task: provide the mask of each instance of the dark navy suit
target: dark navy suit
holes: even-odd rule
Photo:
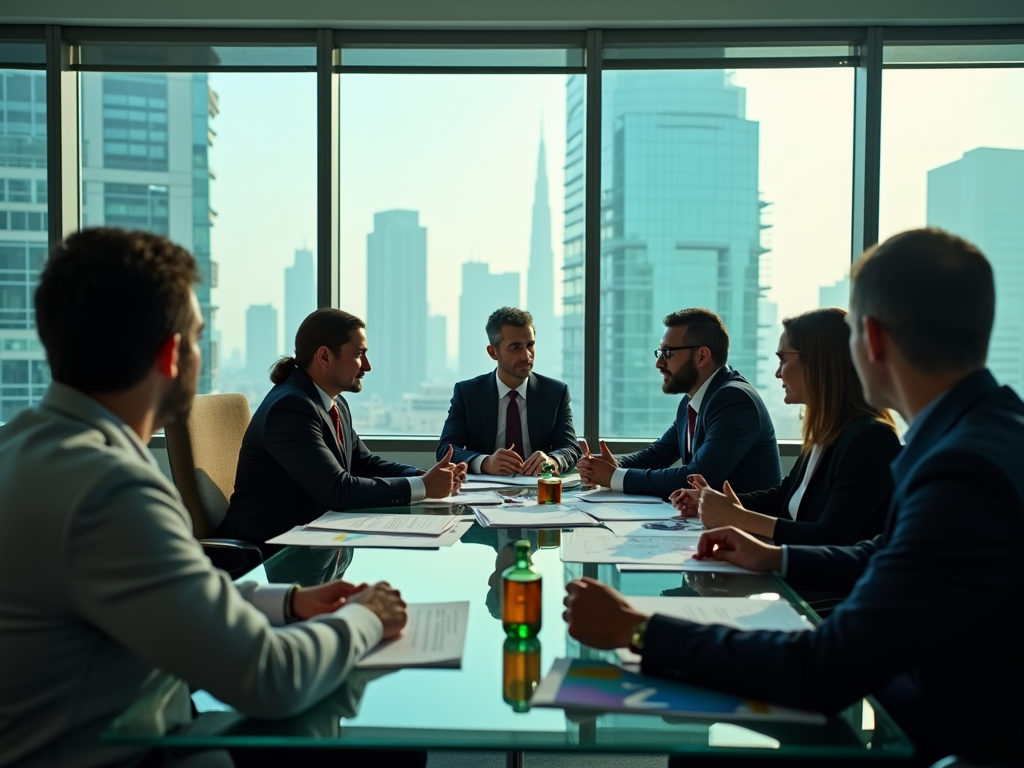
[[[623,490],[628,493],[654,495],[665,498],[679,488],[687,487],[686,476],[700,473],[713,488],[720,489],[727,479],[736,492],[753,491],[778,486],[781,481],[781,468],[775,432],[769,414],[756,390],[737,371],[722,369],[715,374],[704,394],[696,420],[692,444],[693,455],[690,461],[678,467],[671,466],[684,457],[686,442],[688,395],[683,397],[678,407],[676,419],[660,439],[646,449],[619,459],[620,466],[627,469]]]
[[[1024,572],[1021,549],[1024,538],[1024,404],[1009,387],[999,387],[988,370],[969,375],[948,392],[925,418],[892,467],[895,486],[887,526],[881,535],[853,546],[788,546],[788,581],[797,586],[853,591],[816,630],[798,634],[738,631],[655,616],[648,627],[642,667],[646,673],[673,677],[788,706],[834,712],[873,692],[918,745],[920,757],[929,762],[948,753],[987,762],[1021,764],[1024,753],[1019,733],[1024,719],[1024,627]]]
[[[344,397],[335,398],[340,410],[344,441],[344,452],[339,445],[334,427],[314,383],[304,371],[297,368],[286,381],[277,385],[268,393],[255,413],[245,434],[240,451],[234,491],[227,514],[219,530],[221,535],[248,541],[259,545],[297,525],[307,524],[327,511],[409,504],[411,495],[409,481],[403,478],[419,474],[417,468],[384,460],[369,451],[352,428],[351,415]]]
[[[449,445],[454,446],[453,463],[469,462],[481,455],[487,456],[494,452],[497,433],[499,398],[495,371],[455,384],[449,412],[437,449],[438,460],[442,459]],[[557,460],[561,474],[572,468],[580,457],[580,449],[573,424],[568,386],[560,381],[531,372],[528,381],[526,411],[531,451],[541,451]]]

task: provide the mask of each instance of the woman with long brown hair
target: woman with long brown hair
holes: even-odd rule
[[[709,488],[698,491],[683,489],[674,493],[672,501],[685,514],[699,514],[707,528],[731,526],[786,544],[850,544],[872,537],[882,530],[893,485],[889,465],[902,450],[890,412],[874,408],[866,402],[850,354],[845,310],[824,307],[784,320],[778,349],[779,367],[775,374],[785,390],[785,403],[804,405],[803,450],[788,477],[777,487],[736,495],[726,482],[721,493]]]

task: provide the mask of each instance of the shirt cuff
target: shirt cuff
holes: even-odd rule
[[[368,651],[380,643],[383,636],[383,626],[381,620],[373,611],[358,603],[348,603],[332,613],[323,614],[313,617],[312,621],[331,619],[343,619],[352,634],[358,635],[362,642],[362,647]]]
[[[610,486],[613,491],[624,492],[624,483],[628,470],[623,468],[615,468],[610,481]]]
[[[782,551],[781,565],[779,573],[782,577],[786,577],[788,570],[788,545],[784,544],[780,546]]]
[[[410,488],[410,503],[421,501],[426,498],[426,493],[425,484],[421,477],[409,477],[407,478]]]
[[[482,464],[486,457],[482,454],[478,454],[469,462],[468,467],[470,473],[475,474],[482,474]]]
[[[289,584],[274,583],[257,586],[248,601],[268,618],[273,626],[283,626],[287,623],[285,619],[285,601],[295,585]]]

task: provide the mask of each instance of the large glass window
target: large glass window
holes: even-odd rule
[[[0,424],[11,420],[17,412],[40,400],[49,381],[49,370],[35,328],[33,293],[48,251],[46,81],[45,72],[0,68]]]
[[[296,315],[303,317],[316,307],[313,245],[316,241],[315,75],[311,73],[162,73],[86,72],[81,75],[82,197],[83,226],[116,226],[162,233],[189,249],[199,261],[204,281],[196,288],[206,323],[200,392],[229,391],[246,393],[254,409],[271,386],[269,368],[291,345],[284,343]]]
[[[882,114],[880,240],[898,232],[927,225],[941,227],[976,243],[990,260],[996,273],[996,320],[989,351],[989,365],[997,379],[1024,394],[1024,68],[892,69],[884,71]],[[912,52],[940,61],[965,50],[954,45],[952,53],[943,51],[945,46],[916,47]]]
[[[357,430],[371,434],[440,435],[455,381],[495,370],[486,350],[485,322],[492,311],[506,304],[532,312],[537,329],[536,372],[557,378],[568,377],[562,351],[563,316],[582,307],[582,110],[571,107],[581,98],[583,76],[550,74],[342,74],[340,78],[340,306],[366,319],[372,372],[366,376],[362,393],[349,399]],[[563,299],[563,263],[578,264],[580,280],[567,276]],[[572,388],[576,421],[583,424],[578,399],[582,386]]]
[[[664,331],[663,318],[674,311],[690,307],[707,307],[722,316],[731,336],[729,364],[760,389],[780,438],[800,437],[799,409],[783,404],[781,387],[774,378],[775,356],[782,319],[822,305],[845,305],[850,257],[851,216],[853,69],[716,70],[704,69],[606,71],[603,76],[602,122],[601,233],[600,423],[603,437],[649,437],[661,434],[673,421],[679,398],[663,395],[653,353]]]

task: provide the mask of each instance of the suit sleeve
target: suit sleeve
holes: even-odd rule
[[[444,425],[436,451],[436,457],[439,462],[447,451],[447,445],[453,445],[452,463],[466,462],[468,465],[473,459],[484,454],[467,448],[468,434],[466,406],[460,386],[456,385],[453,391],[448,416]]]
[[[355,435],[355,441],[352,452],[352,473],[363,478],[379,477],[384,478],[405,478],[417,476],[421,473],[418,468],[400,463],[388,461],[371,452],[359,437]]]
[[[404,477],[358,476],[345,470],[326,444],[319,416],[313,403],[302,398],[292,397],[279,400],[266,415],[264,425],[264,445],[269,455],[325,509],[345,509],[409,504],[411,494],[409,482]],[[370,471],[373,463],[365,458],[371,455],[359,439],[352,447],[353,471]]]
[[[899,440],[893,431],[880,424],[866,427],[834,454],[830,468],[828,496],[817,520],[793,520],[787,515],[780,517],[776,523],[773,539],[776,544],[844,544],[853,542],[867,523],[889,499],[892,491],[892,474],[889,466],[900,450]]]
[[[561,399],[556,417],[551,439],[551,455],[558,462],[560,470],[563,474],[573,468],[581,455],[581,449],[576,436],[570,405],[570,394],[567,386],[563,386]]]
[[[320,620],[273,629],[266,616],[250,604],[224,573],[213,569],[173,499],[150,479],[120,471],[114,483],[102,477],[96,485],[104,489],[85,502],[68,529],[63,561],[70,599],[80,615],[145,662],[180,677],[249,715],[268,718],[287,717],[304,709],[336,689],[363,654],[378,642],[381,634],[355,614],[349,623],[345,608]]]
[[[850,594],[816,630],[792,634],[773,632],[743,632],[716,625],[703,626],[656,616],[648,628],[642,668],[645,673],[664,675],[758,699],[810,710],[833,712],[882,687],[900,673],[954,645],[1008,603],[1020,587],[1020,578],[1008,578],[1019,559],[1019,543],[1024,530],[1020,499],[1011,481],[978,455],[951,451],[917,471],[907,487],[890,540],[872,555],[864,573]],[[972,525],[963,525],[963,500],[970,499]]]
[[[781,485],[766,489],[745,493],[736,494],[744,508],[763,514],[778,517],[788,514],[786,508],[786,502],[798,480],[805,459],[802,455],[797,461],[789,475],[782,481]]]
[[[659,439],[649,447],[635,453],[624,456],[618,459],[620,467],[626,469],[660,469],[670,467],[682,457],[678,436],[677,424],[675,420]],[[682,486],[675,486],[673,490]]]
[[[686,477],[691,474],[701,474],[712,488],[720,489],[736,467],[759,438],[760,415],[754,402],[743,390],[733,387],[722,387],[708,405],[705,420],[705,436],[689,464],[678,467],[627,472],[624,488],[627,493],[651,494],[666,498],[675,490],[687,486]],[[675,444],[677,459],[679,452],[678,438],[673,430],[672,440]],[[663,443],[668,436],[667,432],[658,443]]]

